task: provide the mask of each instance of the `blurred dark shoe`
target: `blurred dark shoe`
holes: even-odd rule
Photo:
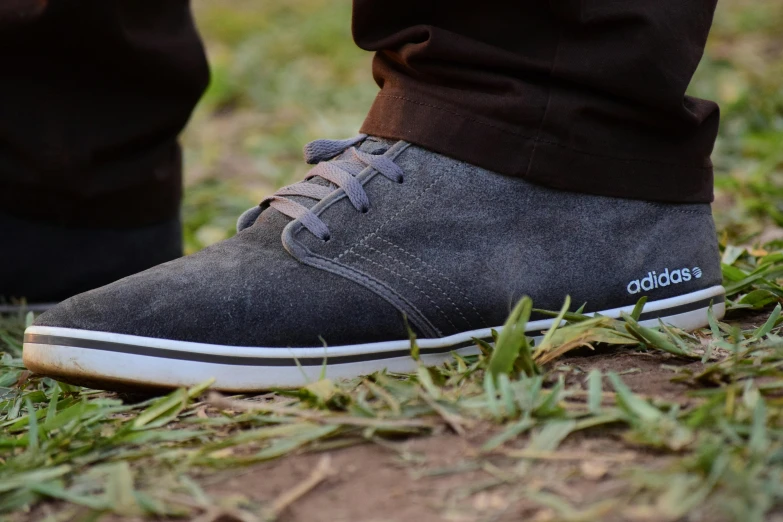
[[[0,214],[0,313],[12,313],[22,309],[41,311],[71,296],[96,288],[178,257],[182,256],[182,238],[179,218],[153,225],[136,228],[109,229],[105,228],[78,228],[53,225]]]

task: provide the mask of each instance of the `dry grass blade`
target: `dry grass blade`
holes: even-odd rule
[[[500,447],[492,452],[499,453],[514,458],[537,460],[562,461],[600,461],[622,463],[633,462],[639,455],[634,452],[626,452],[619,454],[598,454],[586,452],[558,450],[553,451],[530,449],[512,449]]]
[[[200,516],[192,520],[192,522],[261,522],[261,519],[249,513],[243,511],[218,508],[219,509],[209,509]]]
[[[311,491],[318,485],[329,477],[338,473],[331,465],[331,457],[326,453],[320,460],[309,476],[305,480],[298,484],[293,488],[285,492],[272,504],[271,509],[273,515],[276,518],[291,505]]]
[[[533,359],[535,360],[539,357],[541,353],[551,350],[552,346],[551,342],[552,338],[559,327],[560,327],[565,315],[569,310],[571,302],[570,296],[566,296],[565,301],[560,311],[553,321],[551,326],[544,336],[539,345],[538,345],[533,353]]]
[[[636,340],[631,336],[618,331],[614,328],[615,320],[610,318],[602,317],[598,317],[585,320],[578,323],[562,327],[555,331],[546,346],[542,345],[535,355],[536,364],[545,365],[561,357],[571,351],[583,347],[594,349],[595,344],[620,345],[632,345],[637,344]]]
[[[463,424],[467,421],[458,415],[448,411],[426,392],[422,387],[418,387],[420,396],[444,421],[444,422],[456,433],[463,438],[466,434]]]
[[[269,413],[300,418],[304,420],[325,424],[377,428],[415,428],[432,429],[438,425],[428,420],[408,419],[393,419],[356,417],[345,415],[337,415],[313,410],[294,408],[269,404],[231,399],[225,397],[216,392],[211,392],[207,399],[208,403],[216,408],[226,410]]]

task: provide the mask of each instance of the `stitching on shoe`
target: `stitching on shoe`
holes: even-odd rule
[[[462,289],[435,267],[426,262],[419,257],[400,246],[376,234],[375,238],[399,250],[410,257],[416,260],[424,266],[432,271],[454,288],[460,295],[470,306],[473,311],[485,326],[490,327],[487,322],[477,309],[477,308],[467,295],[462,290]]]
[[[390,255],[382,251],[368,245],[364,246],[369,249],[376,252],[389,259],[393,262],[397,262],[412,272],[418,274],[426,281],[442,294],[446,299],[455,309],[460,317],[464,320],[468,327],[472,327],[472,324],[463,313],[459,306],[450,298],[448,294],[419,269],[417,269],[407,264],[401,260]]]
[[[368,239],[374,236],[376,236],[379,231],[398,216],[409,207],[415,203],[445,176],[457,167],[456,163],[447,170],[438,176],[414,198],[396,212],[380,225],[372,232],[366,235],[360,240],[344,252],[333,259],[338,260],[348,254],[353,252],[356,247],[363,246]]]
[[[428,330],[435,334],[435,337],[443,337],[443,334],[415,305],[384,283],[369,275],[362,272],[357,269],[313,253],[309,253],[300,260],[305,263],[340,275],[366,286],[407,316],[410,321],[426,335]],[[406,307],[415,312],[419,317],[418,319],[410,316],[404,309]],[[394,302],[401,301],[404,306]]]
[[[409,284],[427,298],[430,302],[447,321],[453,327],[455,331],[460,331],[451,320],[448,314],[445,313],[442,309],[432,298],[429,294],[428,294],[412,281],[406,278],[401,274],[392,270],[385,266],[355,252],[352,252],[352,254],[385,270],[398,277]]]
[[[383,282],[353,267],[344,264],[337,261],[342,255],[334,259],[330,259],[315,253],[299,241],[296,237],[304,228],[297,220],[293,220],[284,229],[281,235],[281,239],[285,247],[294,258],[305,264],[339,275],[355,282],[374,292],[404,315],[427,337],[443,337],[443,333],[416,306]],[[337,191],[336,196],[327,198],[328,202],[317,211],[318,215],[346,197],[344,192]],[[394,147],[399,147],[391,157],[396,158],[412,145],[401,139]],[[370,181],[378,173],[369,169],[370,175],[365,178],[363,184]],[[434,180],[431,186],[435,184],[445,173]],[[399,212],[384,223],[381,227],[396,216]]]

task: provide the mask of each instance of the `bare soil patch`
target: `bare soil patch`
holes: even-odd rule
[[[568,501],[575,507],[582,508],[614,498],[628,487],[624,476],[630,466],[664,466],[665,458],[625,442],[610,429],[597,430],[574,434],[559,449],[556,458],[528,461],[528,470],[523,470],[520,459],[502,452],[482,454],[480,447],[495,431],[492,425],[475,426],[464,439],[450,432],[383,445],[371,443],[336,450],[295,455],[264,464],[204,477],[202,485],[210,495],[257,503],[271,503],[307,480],[322,458],[328,453],[334,474],[306,493],[281,513],[279,520],[289,522],[321,520],[342,521],[386,522],[558,520],[558,510],[543,504],[548,492]],[[688,386],[669,381],[674,374],[670,366],[684,366],[683,361],[663,355],[624,351],[563,358],[561,366],[570,366],[569,379],[574,380],[593,369],[623,373],[625,381],[636,393],[684,399]],[[505,446],[510,450],[521,448],[528,438],[524,437]],[[701,363],[689,363],[696,369]]]
[[[596,506],[596,516],[602,512],[601,501],[610,502],[628,487],[626,475],[629,468],[638,466],[655,467],[664,466],[667,459],[648,450],[642,450],[624,441],[610,428],[575,434],[565,442],[551,459],[522,460],[502,452],[523,447],[527,436],[511,442],[501,451],[482,455],[481,446],[496,430],[492,425],[475,426],[464,438],[448,432],[397,442],[380,444],[370,443],[334,450],[293,455],[268,463],[203,477],[201,484],[211,497],[229,499],[231,504],[240,505],[245,502],[271,504],[307,480],[327,454],[333,474],[305,493],[280,514],[279,520],[289,522],[324,520],[337,521],[388,522],[559,520],[559,509],[545,504],[550,494],[556,495],[576,508]],[[635,393],[685,400],[688,386],[671,382],[674,368],[688,366],[697,369],[701,363],[687,363],[666,355],[618,350],[563,358],[561,366],[573,382],[593,369],[620,373]]]

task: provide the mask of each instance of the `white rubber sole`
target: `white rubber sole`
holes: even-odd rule
[[[329,347],[281,348],[224,346],[85,330],[40,326],[33,326],[26,329],[23,356],[25,365],[33,372],[50,376],[69,382],[108,388],[169,388],[194,385],[215,378],[214,389],[235,392],[247,392],[279,388],[298,387],[319,379],[326,362],[325,375],[331,379],[351,378],[372,373],[385,368],[393,372],[414,372],[417,364],[410,356],[410,342],[406,340]],[[725,312],[725,290],[721,285],[671,298],[647,303],[640,318],[640,325],[656,326],[660,320],[687,331],[708,325],[707,312],[711,304],[716,318],[722,318]],[[421,358],[426,365],[437,365],[451,358],[451,352],[467,355],[478,353],[472,338],[491,340],[491,329],[479,329],[440,338],[418,339]],[[554,318],[529,322],[527,335],[536,336],[550,327]],[[618,318],[622,312],[631,313],[633,305],[599,312],[605,316]]]

